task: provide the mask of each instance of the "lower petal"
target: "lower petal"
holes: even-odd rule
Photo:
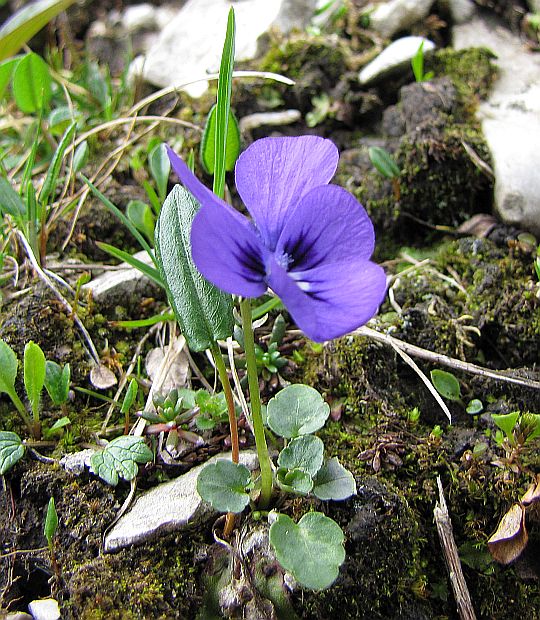
[[[273,261],[271,271],[267,280],[269,285],[282,300],[299,328],[312,340],[320,342],[343,336],[364,324],[375,315],[386,294],[386,275],[381,267],[370,261],[360,260],[326,265],[297,274],[289,272]]]
[[[204,277],[219,288],[229,293],[250,297],[256,297],[264,294],[266,290],[264,262],[265,250],[259,237],[247,219],[225,204],[220,206],[203,206],[194,218],[191,233],[192,256],[195,264]]]

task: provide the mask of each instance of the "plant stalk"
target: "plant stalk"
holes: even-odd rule
[[[222,357],[221,351],[216,343],[211,349],[212,356],[221,382],[227,403],[231,440],[232,460],[235,464],[239,462],[239,449],[238,428],[234,403],[232,390],[225,364]],[[234,529],[235,519],[235,513],[227,513],[223,533],[224,538],[228,539]]]
[[[254,342],[254,337],[251,314],[251,304],[249,299],[242,299],[240,303],[244,340],[244,344],[251,408],[253,426],[261,476],[261,485],[260,508],[268,507],[272,492],[273,480],[272,469],[267,446],[261,411],[261,405]]]

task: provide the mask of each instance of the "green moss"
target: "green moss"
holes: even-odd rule
[[[470,48],[462,50],[454,50],[450,48],[446,48],[437,51],[434,55],[426,59],[426,70],[432,70],[436,77],[447,76],[451,78],[458,92],[461,103],[470,112],[480,99],[486,99],[491,85],[497,74],[497,69],[493,62],[495,55],[488,48]]]

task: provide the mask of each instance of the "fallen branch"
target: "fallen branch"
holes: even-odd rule
[[[454,539],[451,521],[444,496],[441,480],[438,475],[437,482],[439,493],[439,499],[434,509],[434,517],[445,560],[448,570],[452,588],[461,620],[476,620],[476,616],[473,608],[468,589],[463,573],[457,547]]]

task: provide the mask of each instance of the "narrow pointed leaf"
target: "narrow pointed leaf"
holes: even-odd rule
[[[42,390],[44,386],[46,371],[46,362],[44,354],[38,344],[31,341],[25,346],[24,357],[24,383],[26,391],[32,410],[35,419],[39,419],[39,407]]]
[[[216,134],[216,104],[211,109],[208,116],[201,143],[201,152],[200,150],[201,162],[205,170],[209,174],[213,174],[215,170],[215,160],[216,144],[215,140]],[[225,157],[225,170],[230,171],[234,169],[235,164],[240,152],[240,134],[238,122],[233,112],[229,109],[229,114],[226,138]]]
[[[0,61],[14,54],[53,18],[72,4],[75,0],[39,0],[25,6],[12,16],[9,20],[4,23],[0,29]]]
[[[201,351],[209,348],[219,339],[225,339],[232,334],[234,325],[232,310],[232,297],[218,289],[204,278],[195,267],[191,257],[190,236],[191,224],[199,206],[189,192],[177,184],[167,198],[162,208],[156,227],[155,235],[156,253],[161,275],[166,285],[170,303],[180,326],[190,348],[195,351]]]
[[[55,507],[54,497],[51,497],[48,504],[45,520],[44,527],[44,534],[47,540],[49,546],[51,546],[55,534],[58,526],[58,516]]]

